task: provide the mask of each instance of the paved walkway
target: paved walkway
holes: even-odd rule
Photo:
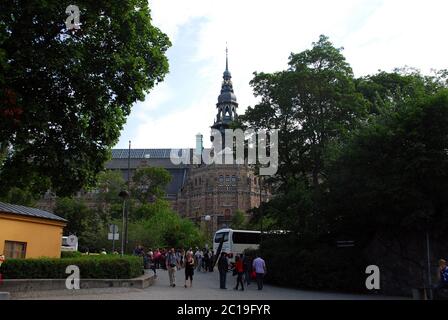
[[[12,294],[12,299],[43,299],[56,300],[61,299],[90,300],[201,300],[239,300],[329,300],[359,300],[382,299],[404,299],[402,298],[387,297],[375,295],[363,295],[319,292],[276,287],[267,284],[262,291],[258,291],[255,282],[248,286],[245,291],[237,291],[233,290],[237,279],[229,273],[227,279],[227,290],[223,290],[219,289],[219,276],[218,272],[208,273],[199,272],[195,271],[193,284],[193,288],[184,288],[184,270],[178,271],[176,275],[176,288],[170,287],[167,272],[163,270],[157,270],[158,277],[153,285],[145,289],[125,288],[90,289],[35,292],[16,294]]]

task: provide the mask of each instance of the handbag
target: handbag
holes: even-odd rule
[[[256,279],[256,272],[254,271],[252,271],[250,275],[251,279],[254,280]]]

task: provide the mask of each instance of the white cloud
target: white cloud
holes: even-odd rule
[[[197,101],[192,105],[187,105],[178,112],[169,114],[160,118],[149,116],[145,118],[136,129],[136,134],[132,141],[133,148],[186,148],[194,146],[195,140],[195,135],[199,132],[204,135],[204,145],[208,145],[210,130],[209,126],[214,116],[214,111],[210,106],[209,101],[213,98],[213,94],[207,94],[201,101]]]
[[[132,137],[136,147],[177,147],[194,146],[194,136],[200,130],[207,138],[215,113],[215,106],[225,62],[225,41],[229,43],[229,63],[233,78],[235,92],[240,103],[239,114],[243,113],[246,107],[255,103],[249,83],[254,71],[274,72],[286,68],[289,54],[310,48],[312,42],[317,40],[320,34],[327,34],[336,46],[345,48],[344,54],[357,76],[373,73],[380,69],[389,71],[396,67],[407,65],[427,71],[431,68],[446,68],[448,45],[445,40],[446,28],[445,24],[448,5],[447,0],[428,0],[424,2],[417,0],[344,0],[336,1],[326,0],[308,1],[286,0],[234,0],[220,1],[198,0],[150,0],[154,24],[170,36],[174,47],[177,43],[180,29],[194,19],[202,18],[199,31],[194,35],[195,55],[175,58],[200,65],[199,77],[193,79],[194,83],[204,94],[200,98],[190,97],[177,97],[175,88],[168,77],[163,84],[154,89],[148,101],[134,108],[132,118],[139,121]],[[180,111],[161,115],[158,110],[168,102],[178,104]],[[128,140],[126,129],[122,136],[123,142]],[[186,77],[184,81],[193,81]]]

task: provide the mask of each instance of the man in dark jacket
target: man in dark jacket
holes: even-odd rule
[[[229,263],[227,258],[227,254],[224,252],[222,252],[220,257],[218,261],[218,269],[220,277],[220,289],[227,289],[226,286],[226,276],[228,271]]]

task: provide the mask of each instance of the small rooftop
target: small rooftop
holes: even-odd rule
[[[42,210],[34,208],[18,205],[10,204],[2,202],[0,202],[0,213],[4,213],[21,215],[26,216],[45,219],[54,220],[62,222],[67,222],[67,220],[60,217],[52,213]]]

